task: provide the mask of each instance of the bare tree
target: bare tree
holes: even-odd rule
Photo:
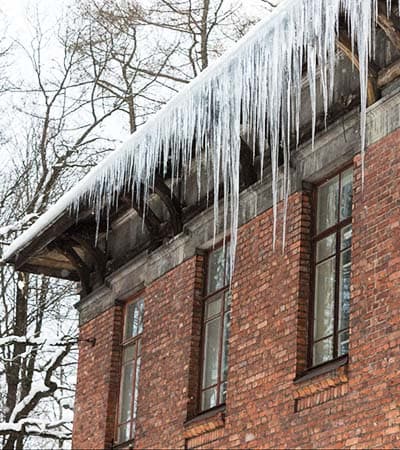
[[[79,34],[72,34],[70,29],[66,28],[59,33],[59,48],[62,54],[58,61],[46,58],[46,34],[37,22],[31,48],[20,45],[21,53],[30,63],[32,84],[13,90],[14,113],[20,118],[20,127],[7,141],[9,163],[0,192],[0,239],[3,245],[37,218],[79,175],[80,170],[84,171],[96,162],[99,155],[107,149],[107,142],[95,133],[107,118],[120,108],[120,101],[107,102],[94,82],[75,75],[83,62],[82,56],[78,51]],[[0,435],[5,449],[23,448],[26,438],[33,436],[63,440],[71,436],[64,419],[59,421],[37,419],[36,413],[50,397],[57,400],[59,385],[53,378],[60,375],[72,347],[71,340],[65,341],[64,334],[76,335],[76,320],[71,321],[71,328],[61,330],[57,338],[60,348],[55,359],[50,356],[49,346],[45,352],[44,346],[47,341],[43,336],[49,333],[49,325],[53,320],[54,307],[60,302],[65,302],[72,287],[47,278],[33,276],[18,272],[9,267],[1,266],[0,271],[0,296],[2,320],[0,324],[0,377],[4,377],[2,397]],[[19,95],[24,100],[19,107]],[[39,338],[40,344],[32,345]],[[75,174],[70,173],[73,166]]]

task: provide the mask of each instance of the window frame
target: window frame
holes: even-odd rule
[[[136,413],[136,417],[134,417],[134,405],[137,400],[135,391],[137,374],[138,358],[142,359],[142,353],[141,342],[143,334],[144,324],[144,298],[142,294],[138,294],[134,297],[123,303],[122,312],[122,329],[119,346],[120,350],[119,359],[119,369],[118,374],[119,378],[118,393],[118,398],[116,406],[114,433],[114,440],[115,446],[119,446],[128,442],[132,442],[135,438],[136,430],[133,432],[133,427],[137,420],[137,411]],[[131,419],[122,423],[120,420],[120,409],[122,396],[123,382],[123,368],[129,364],[133,364],[132,389],[132,394],[130,400]],[[142,323],[142,327],[141,332],[126,339],[125,335],[128,324],[127,316],[130,305],[138,304],[141,300],[143,302]],[[122,441],[119,440],[119,432],[121,425],[130,424],[130,436],[128,440]],[[130,345],[135,345],[134,358],[127,363],[123,362],[124,354],[124,350]],[[140,360],[139,375],[139,384],[140,382],[140,378],[141,362]],[[140,345],[140,352],[138,350]]]
[[[352,181],[352,189],[354,194],[354,164],[351,162],[344,165],[332,172],[317,183],[313,185],[312,199],[311,232],[311,277],[310,282],[311,288],[311,292],[308,315],[307,358],[307,370],[309,370],[332,364],[332,362],[348,360],[348,352],[341,355],[338,354],[338,340],[339,334],[344,331],[339,329],[340,302],[339,298],[340,286],[340,258],[341,252],[346,250],[341,250],[341,231],[351,224],[352,226],[353,212],[346,218],[340,221],[340,212],[342,180],[344,174],[347,170],[352,169],[353,178]],[[334,299],[333,324],[333,330],[332,334],[320,339],[314,340],[314,327],[315,311],[316,289],[316,269],[317,265],[332,257],[332,255],[318,261],[316,257],[318,242],[333,234],[336,236],[335,259],[335,276]],[[338,187],[338,222],[317,234],[318,208],[318,194],[319,190],[323,185],[336,177],[339,176]],[[334,337],[333,338],[332,358],[318,364],[314,364],[314,344],[325,339],[330,336]],[[348,325],[347,330],[351,330]],[[353,247],[351,243],[350,249]]]
[[[225,402],[220,402],[221,388],[225,381],[221,381],[222,357],[223,355],[225,315],[228,310],[225,307],[225,300],[230,291],[229,279],[224,286],[208,294],[210,256],[216,251],[225,246],[224,251],[225,255],[224,266],[224,279],[227,275],[227,250],[230,245],[230,239],[226,237],[225,241],[220,241],[207,251],[204,260],[204,277],[202,297],[201,302],[202,302],[200,346],[199,380],[198,387],[198,414],[204,414],[214,410],[218,410],[225,406]],[[206,323],[216,318],[220,317],[220,338],[218,356],[218,368],[217,383],[203,388],[205,361],[205,341]],[[207,303],[212,299],[222,297],[220,312],[215,315],[211,319],[205,320]],[[203,408],[203,393],[213,387],[217,387],[217,400],[216,405],[210,408]],[[231,303],[229,306],[229,313],[231,310]]]

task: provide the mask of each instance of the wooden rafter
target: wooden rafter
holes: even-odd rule
[[[107,257],[106,255],[99,247],[92,244],[92,239],[91,239],[83,234],[75,231],[67,234],[71,241],[72,241],[79,245],[87,257],[91,264],[94,268],[95,277],[98,282],[102,282],[104,279],[106,267]]]
[[[15,258],[14,263],[17,270],[24,270],[24,264],[30,259],[33,254],[38,254],[43,249],[47,247],[56,237],[61,235],[72,226],[80,219],[87,217],[90,213],[87,211],[82,211],[78,219],[74,218],[67,214],[62,215],[51,227],[38,236],[19,252]]]
[[[78,274],[81,282],[82,292],[83,295],[87,295],[90,291],[90,269],[77,253],[72,246],[70,242],[68,242],[63,239],[60,239],[52,243],[52,246],[62,253],[70,262],[73,266]]]
[[[347,34],[344,30],[341,30],[337,39],[337,45],[338,47],[352,63],[359,71],[360,69],[360,64],[358,56],[355,48],[352,48],[351,41]],[[369,106],[376,102],[379,97],[379,92],[377,84],[377,72],[375,68],[372,64],[369,64],[369,71],[367,93],[367,101]]]
[[[378,12],[377,18],[377,22],[378,26],[382,29],[387,37],[395,48],[400,52],[400,32],[391,16],[387,14],[386,3],[380,2]]]
[[[164,180],[160,175],[156,175],[154,182],[154,191],[159,197],[162,202],[163,202],[169,213],[171,225],[174,234],[177,234],[181,232],[183,227],[182,218],[182,207],[180,202],[173,192],[167,185]]]

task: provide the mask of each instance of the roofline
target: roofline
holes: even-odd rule
[[[69,215],[72,215],[79,206],[76,201],[84,192],[88,181],[95,178],[96,174],[101,174],[102,170],[107,167],[109,161],[112,161],[115,157],[116,153],[124,153],[127,147],[133,139],[139,139],[141,135],[146,133],[148,129],[152,129],[154,125],[164,118],[175,105],[180,103],[182,98],[185,98],[188,92],[201,83],[204,83],[213,76],[218,76],[217,70],[222,66],[235,57],[237,50],[250,44],[250,41],[257,36],[258,30],[275,19],[284,9],[285,5],[290,3],[293,0],[283,0],[268,16],[255,25],[252,29],[227,51],[196,77],[189,83],[178,93],[158,112],[136,131],[116,150],[107,156],[71,189],[67,192],[52,206],[32,225],[17,238],[16,238],[6,250],[2,259],[3,262],[14,263],[22,251],[29,246],[32,241],[42,234],[56,222],[69,210]]]

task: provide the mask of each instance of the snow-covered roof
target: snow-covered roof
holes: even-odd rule
[[[210,171],[210,185],[216,194],[222,182],[226,194],[223,201],[225,223],[230,224],[232,260],[235,252],[239,202],[239,167],[240,135],[243,128],[253,130],[255,141],[262,145],[268,137],[271,149],[274,209],[277,203],[278,148],[282,143],[286,152],[290,149],[289,133],[281,133],[293,124],[298,133],[301,108],[301,88],[304,60],[307,66],[314,127],[317,90],[317,73],[321,81],[321,91],[326,112],[333,92],[337,33],[340,14],[344,12],[348,19],[350,40],[357,41],[361,92],[361,147],[364,146],[368,67],[371,39],[377,0],[284,0],[271,14],[259,23],[235,46],[189,84],[162,109],[128,139],[120,148],[109,155],[12,243],[4,255],[4,260],[10,260],[68,211],[76,211],[82,202],[91,206],[97,214],[105,205],[114,203],[127,186],[138,196],[144,185],[146,197],[154,180],[156,170],[166,171],[168,164],[172,165],[172,178],[177,177],[178,167],[188,172],[193,160],[199,174],[204,156]],[[218,195],[214,195],[214,212],[218,215]],[[193,156],[193,141],[196,147]]]

